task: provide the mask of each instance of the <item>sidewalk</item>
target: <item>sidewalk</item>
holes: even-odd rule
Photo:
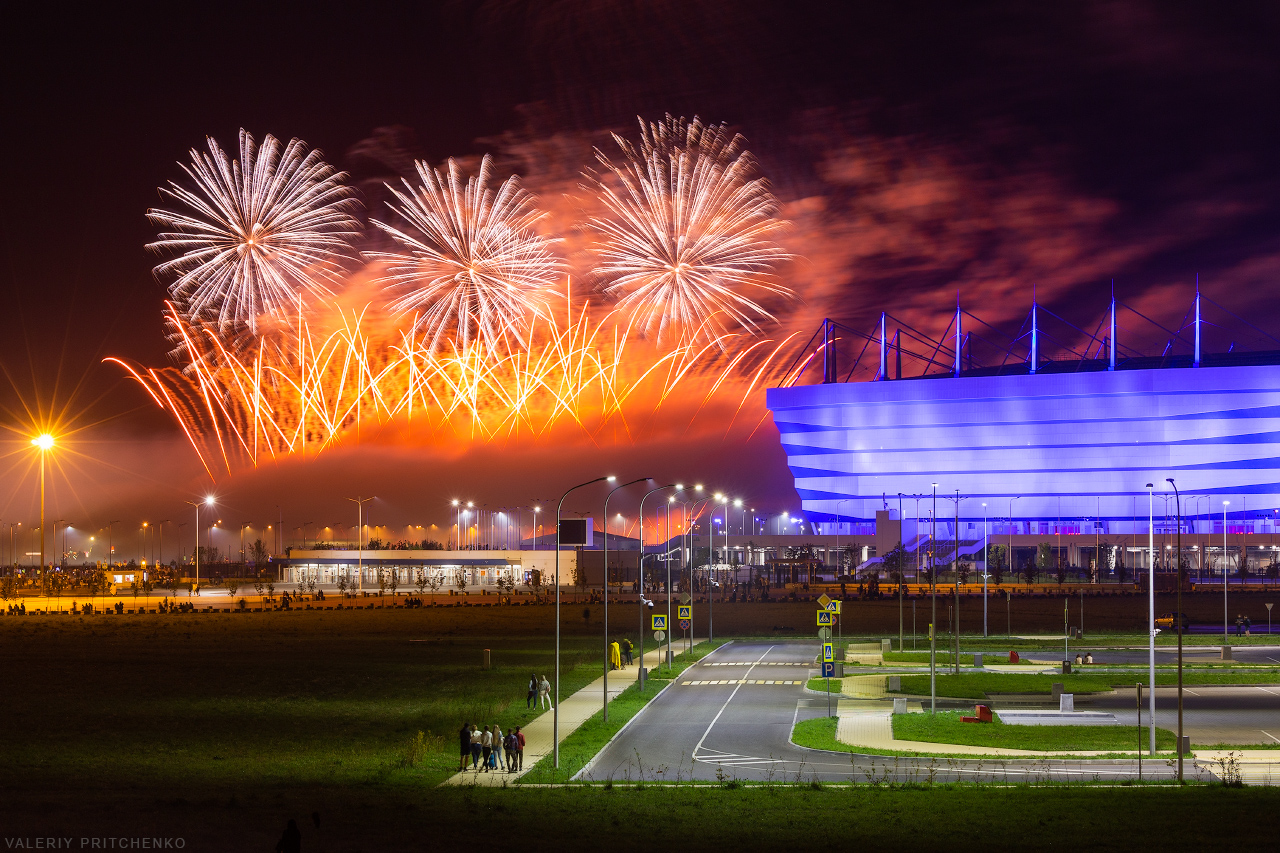
[[[467,770],[455,774],[441,784],[454,785],[478,785],[496,787],[512,783],[534,767],[540,759],[552,752],[553,736],[553,712],[547,710],[522,728],[526,743],[522,773],[512,773],[495,770],[488,772]],[[559,737],[560,742],[602,708],[604,679],[603,675],[572,695],[561,699],[559,721]],[[609,672],[609,701],[635,683],[638,677],[638,667],[634,665],[625,669]],[[665,646],[646,653],[643,657],[644,665],[652,670],[661,662]],[[672,644],[673,655],[681,653],[680,644]],[[706,640],[694,638],[693,646]]]

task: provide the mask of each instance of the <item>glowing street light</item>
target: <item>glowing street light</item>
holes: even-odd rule
[[[37,448],[40,452],[40,554],[42,582],[45,578],[45,458],[47,454],[55,445],[55,439],[51,434],[46,432],[31,439],[31,444]]]
[[[200,567],[199,536],[200,531],[199,512],[202,505],[210,507],[214,506],[215,500],[213,496],[209,494],[204,500],[199,502],[193,501],[184,501],[195,508],[195,543],[194,554],[195,576],[193,590],[195,594],[199,594],[199,571]]]

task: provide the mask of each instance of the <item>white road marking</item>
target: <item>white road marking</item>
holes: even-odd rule
[[[1264,730],[1259,730],[1265,735],[1280,744],[1280,738],[1278,738],[1268,732]]]
[[[709,725],[695,747],[692,754],[695,761],[697,760],[698,754],[706,737],[708,736],[711,730],[740,688],[742,684],[738,684],[726,700]],[[770,645],[758,660],[763,660],[774,646]],[[750,675],[750,668],[746,674]]]
[[[1277,691],[1262,687],[1256,686],[1256,690],[1257,689],[1263,692],[1268,693],[1272,695],[1280,695]]]

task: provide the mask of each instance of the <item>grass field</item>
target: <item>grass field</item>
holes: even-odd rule
[[[801,850],[829,849],[830,836],[813,832],[814,815],[840,815],[841,826],[867,843],[935,849],[1083,847],[1116,850],[1148,845],[1266,845],[1265,823],[1253,819],[1280,806],[1277,791],[1198,788],[1176,791],[950,787],[937,797],[925,789],[699,788],[614,789],[525,787],[494,790],[437,786],[457,767],[454,734],[462,722],[498,722],[505,729],[532,716],[522,705],[529,672],[551,672],[552,616],[548,606],[115,617],[0,618],[0,646],[5,652],[5,724],[0,727],[0,825],[6,838],[70,836],[183,837],[186,851],[271,850],[287,818],[298,819],[307,851],[391,851],[482,844],[495,848],[649,850],[663,838],[681,839],[683,849],[780,846]],[[601,608],[566,608],[562,692],[567,693],[599,676]],[[492,651],[494,669],[480,669],[484,648]],[[410,747],[419,731],[428,736],[420,754]],[[634,635],[632,611],[615,616]],[[1126,797],[1122,821],[1115,810],[1117,796]]]
[[[1116,726],[1020,726],[1006,725],[998,720],[990,724],[961,723],[964,712],[945,711],[935,714],[895,714],[892,719],[894,738],[904,740],[1003,748],[1054,751],[1091,751],[1120,752],[1136,750],[1138,739],[1133,728]],[[1164,729],[1157,729],[1157,750],[1173,752],[1176,744],[1176,734]]]
[[[1082,675],[1045,675],[1039,674],[971,672],[954,675],[939,672],[936,678],[937,695],[946,697],[982,699],[993,693],[1020,694],[1051,694],[1053,684],[1060,683],[1064,685],[1064,691],[1070,693],[1095,693],[1108,691],[1112,688],[1108,680]],[[901,677],[901,693],[913,695],[930,695],[930,676],[926,675],[905,675]]]
[[[850,753],[910,757],[936,757],[939,762],[962,759],[991,759],[997,761],[1008,761],[1010,756],[995,754],[940,755],[926,750],[903,750],[871,748],[843,743],[836,739],[837,720],[833,717],[819,717],[797,722],[792,733],[792,741],[797,745],[813,749]],[[1124,729],[1135,736],[1133,746],[1118,745],[1116,751],[1088,756],[1095,758],[1128,758],[1134,755],[1136,744],[1136,733],[1131,729]],[[1021,748],[1036,749],[1041,747],[1029,746],[1014,746],[1010,743],[975,744],[973,745],[1003,748]],[[1158,753],[1156,759],[1161,760],[1173,758],[1175,754],[1171,751]],[[1069,758],[1071,753],[1060,753],[1054,758]],[[1086,750],[1091,753],[1096,751],[1091,747],[1071,747]],[[954,742],[934,740],[930,743],[949,743]],[[956,725],[973,726],[978,725],[958,723],[958,713]],[[1002,729],[1008,731],[1019,727],[1009,726]],[[992,779],[1001,782],[998,772]],[[973,735],[961,733],[959,737],[973,737]],[[920,769],[921,778],[925,778],[925,770]],[[1168,746],[1172,750],[1173,740]],[[1057,749],[1051,746],[1043,749]],[[992,767],[993,774],[998,768]]]

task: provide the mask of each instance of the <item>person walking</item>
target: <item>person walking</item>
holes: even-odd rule
[[[540,710],[545,702],[547,710],[552,708],[551,704],[550,695],[551,685],[544,674],[539,682],[538,699],[539,699],[538,706]]]
[[[506,760],[506,768],[508,773],[515,772],[516,738],[514,730],[509,731],[504,740],[504,749]]]
[[[525,738],[519,725],[515,728],[516,748],[516,763],[518,771],[523,771],[523,760],[525,745]]]
[[[493,747],[494,761],[496,768],[505,772],[506,768],[506,764],[504,756],[505,750],[505,745],[503,733],[498,725],[494,723],[493,730]]]
[[[481,742],[482,756],[482,765],[484,772],[490,771],[490,764],[493,746],[493,733],[487,725],[483,730]]]
[[[527,709],[537,707],[538,681],[536,674],[531,674],[530,680],[528,684],[526,704]]]
[[[472,727],[469,723],[463,725],[459,733],[460,757],[460,765],[459,772],[465,771],[467,763],[471,755],[471,737]]]
[[[471,753],[473,769],[478,772],[480,759],[482,754],[482,736],[477,726],[471,725]]]

